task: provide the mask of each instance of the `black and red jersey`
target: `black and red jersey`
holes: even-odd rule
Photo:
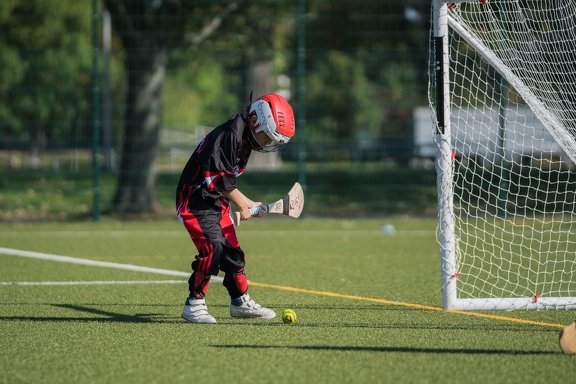
[[[229,191],[237,188],[236,178],[243,173],[251,153],[251,147],[241,145],[246,123],[240,114],[236,114],[227,121],[210,132],[199,144],[184,167],[179,180],[177,190],[177,201],[181,200],[183,195],[188,196],[193,193],[201,193],[204,199],[213,200],[219,200],[222,196],[222,191]]]

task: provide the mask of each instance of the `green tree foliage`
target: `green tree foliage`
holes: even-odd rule
[[[377,125],[375,139],[393,135],[408,136],[411,130],[410,119],[413,108],[426,103],[428,27],[429,2],[410,1],[338,0],[316,0],[310,2],[306,21],[307,72],[310,78],[306,96],[306,114],[311,130],[329,137],[338,130],[324,130],[336,124],[348,125],[345,132],[340,132],[343,138],[370,127]],[[330,95],[321,90],[316,87],[323,87],[330,90]],[[343,117],[341,112],[359,116]],[[350,65],[343,65],[346,56]],[[380,109],[379,114],[374,110],[376,106]]]
[[[205,36],[191,28],[201,26],[211,17],[208,11],[197,11],[189,14],[184,44],[177,46],[171,51],[165,91],[164,123],[166,127],[187,127],[192,130],[195,125],[213,126],[219,124],[232,113],[236,111],[243,111],[248,102],[248,96],[253,84],[246,84],[247,72],[254,64],[263,61],[271,61],[273,65],[273,76],[288,73],[291,55],[290,38],[294,33],[295,3],[272,0],[255,1],[238,1],[236,11],[223,18],[218,28],[213,30],[209,36]]]
[[[260,62],[271,62],[273,76],[284,75],[291,80],[292,95],[296,95],[296,2],[229,0],[196,1],[188,0],[100,0],[112,12],[113,32],[112,73],[122,75],[112,79],[113,114],[124,122],[115,124],[113,135],[122,146],[115,209],[146,212],[154,206],[155,192],[154,166],[161,126],[177,127],[218,124],[232,112],[242,111],[251,85],[247,83],[249,68]],[[305,10],[306,50],[306,83],[305,96],[307,140],[377,141],[390,135],[406,134],[412,107],[425,102],[426,88],[428,17],[406,18],[408,6],[427,16],[430,3],[411,0],[405,2],[366,0],[307,0]],[[70,0],[1,0],[0,8],[0,135],[43,145],[49,141],[64,145],[71,139],[77,144],[86,138],[91,141],[89,118],[91,59],[91,7],[89,2]]]
[[[375,90],[366,77],[362,63],[339,51],[331,51],[326,55],[327,60],[318,62],[310,71],[311,75],[307,79],[308,90],[307,99],[316,106],[315,114],[319,117],[314,125],[317,130],[309,130],[308,138],[314,141],[340,140],[353,141],[359,135],[374,139],[378,134],[379,123],[382,119],[382,113],[375,98]]]
[[[83,139],[87,121],[91,64],[90,31],[90,8],[83,3],[73,0],[48,1],[42,0],[29,0],[23,1],[5,0],[0,3],[0,75],[0,125],[3,135],[24,139],[39,148],[45,147],[49,141],[61,145],[74,137],[77,143]]]
[[[216,126],[231,114],[236,111],[240,103],[236,94],[229,91],[237,80],[227,72],[226,67],[216,60],[200,59],[196,61],[191,61],[169,69],[165,83],[163,124],[164,128],[177,129],[192,132],[197,126]]]

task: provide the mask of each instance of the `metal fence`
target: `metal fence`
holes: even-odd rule
[[[148,103],[156,112],[147,111],[148,120],[158,118],[152,173],[178,174],[199,139],[210,129],[226,120],[232,113],[245,111],[249,93],[280,92],[288,97],[297,115],[297,133],[292,143],[275,156],[255,160],[254,169],[284,173],[287,178],[304,179],[310,193],[320,195],[333,186],[332,177],[343,172],[354,182],[353,187],[334,186],[344,204],[332,203],[352,209],[367,197],[347,189],[369,190],[374,213],[415,213],[406,207],[421,205],[423,197],[410,191],[433,188],[432,171],[416,150],[414,135],[414,111],[426,103],[429,6],[420,2],[306,0],[287,4],[271,1],[249,6],[243,2],[202,2],[193,10],[181,5],[185,18],[169,13],[160,1],[140,6],[141,14],[129,15],[139,22],[148,17],[155,21],[138,38],[158,39],[176,33],[181,35],[162,50],[162,45],[151,48],[129,39],[132,32],[120,20],[117,4],[122,3],[129,9],[135,2],[115,0],[86,2],[37,0],[10,2],[10,6],[0,7],[1,48],[0,63],[0,182],[7,188],[14,180],[41,177],[83,177],[95,179],[94,183],[112,183],[110,190],[122,184],[123,157],[131,156],[125,142],[136,141],[143,130],[133,118],[140,97],[158,98]],[[155,92],[132,95],[134,81],[161,82]],[[396,176],[369,176],[377,170],[413,174],[413,187]],[[152,55],[157,58],[147,79],[145,60]],[[426,193],[428,212],[435,205],[433,193]],[[102,197],[104,207],[112,205],[114,192]],[[0,200],[0,208],[7,211],[15,208]],[[139,48],[143,63],[133,61]],[[101,180],[93,178],[99,172],[107,176]],[[267,185],[266,173],[261,174],[262,185]],[[94,195],[104,186],[94,184]],[[159,196],[161,201],[170,201],[170,197]],[[86,201],[85,205],[92,207],[95,201]],[[146,146],[135,151],[151,151]]]

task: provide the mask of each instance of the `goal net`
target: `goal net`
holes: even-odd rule
[[[499,0],[447,2],[432,0],[429,97],[434,123],[434,134],[437,145],[436,164],[439,208],[438,241],[440,245],[443,302],[445,310],[576,309],[576,1]]]

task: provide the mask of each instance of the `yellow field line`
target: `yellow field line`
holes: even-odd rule
[[[0,247],[0,254],[6,254],[16,256],[21,256],[54,261],[88,265],[93,266],[114,268],[168,275],[189,276],[189,272],[174,271],[133,265],[99,261],[62,256]],[[351,295],[347,295],[326,291],[318,291],[299,288],[254,282],[250,281],[250,285],[289,291],[324,296],[371,302],[383,304],[443,312],[442,308],[417,304]],[[490,315],[481,313],[453,310],[447,312],[468,316],[491,319],[526,324],[559,328],[564,328],[564,325],[526,320],[495,315]],[[212,280],[221,281],[221,277],[212,276]]]
[[[250,281],[250,285],[260,287],[277,289],[286,291],[311,294],[315,295],[339,298],[377,303],[382,304],[399,306],[442,312],[443,308],[418,304],[394,301],[383,299],[374,298],[352,295],[348,295],[327,291],[319,291],[293,287],[262,283]],[[457,314],[474,317],[518,323],[558,328],[564,328],[565,325],[535,321],[481,313],[456,310],[445,311],[449,313]]]

